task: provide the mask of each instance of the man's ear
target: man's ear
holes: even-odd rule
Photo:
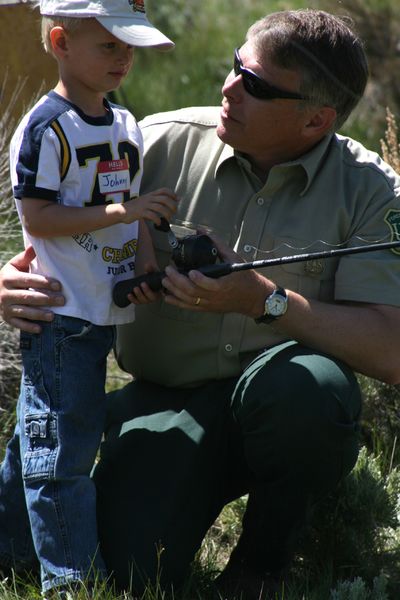
[[[319,137],[325,135],[333,126],[337,116],[336,110],[332,107],[324,106],[315,111],[310,115],[310,119],[306,124],[304,128],[304,134],[308,137]]]
[[[54,26],[50,32],[50,39],[53,52],[57,57],[62,58],[66,55],[68,48],[68,42],[67,35],[64,28],[60,26]]]

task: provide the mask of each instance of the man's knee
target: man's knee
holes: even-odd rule
[[[355,376],[347,366],[327,356],[293,343],[287,343],[271,349],[259,357],[250,365],[239,381],[232,399],[232,409],[242,432],[245,452],[253,470],[260,474],[270,473],[271,468],[288,469],[308,465],[309,474],[325,461],[332,463],[332,469],[340,476],[350,471],[356,460],[358,448],[358,420],[361,408],[361,396]]]

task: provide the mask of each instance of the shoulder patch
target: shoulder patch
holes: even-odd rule
[[[400,241],[400,209],[389,209],[385,215],[384,220],[388,225],[391,231],[391,237],[392,241]],[[400,248],[392,248],[391,250],[394,254],[400,255]]]

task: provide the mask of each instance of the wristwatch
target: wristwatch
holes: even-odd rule
[[[256,324],[263,323],[269,323],[274,321],[286,313],[287,309],[288,299],[286,291],[282,287],[278,287],[265,299],[264,310],[263,315],[255,319]]]

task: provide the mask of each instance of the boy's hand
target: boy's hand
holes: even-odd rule
[[[145,195],[140,196],[127,202],[122,205],[126,213],[123,223],[129,223],[141,219],[153,221],[156,225],[160,225],[162,216],[169,222],[172,216],[176,211],[176,206],[178,199],[175,193],[165,187]]]
[[[156,301],[160,296],[160,292],[153,292],[147,283],[143,282],[141,285],[133,288],[132,293],[128,294],[128,298],[130,302],[136,305],[146,304]],[[144,268],[144,273],[149,273],[154,272],[158,270],[156,263],[147,263]]]

